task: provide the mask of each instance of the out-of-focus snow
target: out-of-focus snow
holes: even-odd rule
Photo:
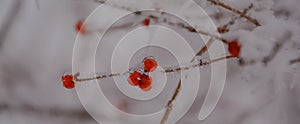
[[[71,0],[55,0],[49,1],[39,0],[39,9],[35,0],[21,2],[21,10],[15,18],[13,25],[8,31],[6,38],[1,42],[0,53],[0,123],[13,124],[21,123],[26,124],[67,124],[96,123],[96,121],[85,117],[86,113],[79,101],[75,91],[63,89],[59,78],[63,73],[71,71],[73,45],[76,37],[74,25],[78,20],[83,20],[99,5],[93,1]],[[215,124],[219,123],[226,124],[293,124],[300,123],[299,112],[300,103],[299,64],[290,65],[288,61],[300,57],[299,17],[300,19],[299,0],[257,0],[253,1],[223,0],[228,4],[241,10],[248,7],[252,2],[255,7],[249,11],[249,15],[257,19],[264,26],[244,29],[242,25],[235,25],[229,33],[223,36],[229,39],[238,39],[242,46],[241,57],[246,61],[257,61],[254,65],[240,66],[237,60],[229,60],[227,79],[223,95],[214,112],[201,123],[206,124]],[[141,107],[147,112],[152,110],[152,105],[157,105],[156,109],[163,108],[172,92],[165,93],[154,102],[138,104],[120,96],[112,85],[109,90],[104,90],[107,96],[114,99],[112,103],[131,112],[140,112]],[[202,103],[210,81],[210,67],[200,68],[201,76],[200,90],[196,101],[188,113],[178,123],[186,123],[193,124],[200,123],[197,119],[198,111]],[[212,5],[208,2],[202,1],[196,1],[213,17],[220,13],[224,15],[220,20],[213,19],[217,26],[224,24],[232,16],[230,12]],[[167,3],[158,0],[140,4],[132,3],[124,3],[120,0],[120,6],[129,6],[133,8],[141,6],[168,8],[179,9],[185,2],[177,0],[172,3]],[[4,19],[14,2],[7,0],[0,2],[0,25]],[[282,43],[282,47],[270,62],[266,65],[261,61],[270,54],[276,43]],[[97,19],[89,23],[88,28],[95,30],[101,30],[102,22],[110,22],[109,18]],[[196,17],[189,20],[196,26],[201,27],[201,18]],[[173,90],[175,85],[167,83],[167,90]],[[177,81],[178,77],[174,76],[171,81]],[[247,23],[243,18],[238,22]],[[193,16],[192,10],[187,16]],[[88,39],[88,35],[82,37]],[[107,123],[112,123],[109,119]]]

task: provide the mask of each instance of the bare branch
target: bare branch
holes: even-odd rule
[[[197,67],[208,65],[213,63],[216,62],[226,59],[235,58],[237,57],[233,56],[229,55],[229,56],[222,57],[211,60],[204,62],[201,60],[199,63],[187,66],[175,68],[173,69],[167,69],[163,72],[169,73],[172,72],[176,72],[184,70],[186,70]]]
[[[123,73],[108,74],[107,76],[107,74],[97,75],[93,77],[85,78],[78,78],[79,76],[79,72],[78,72],[73,75],[74,77],[74,81],[77,82],[81,82],[93,80],[99,79],[108,78],[116,76],[124,75],[130,72],[131,71],[127,71]]]
[[[227,33],[229,31],[228,26],[233,25],[236,21],[238,19],[242,17],[240,16],[236,16],[232,18],[232,19],[222,26],[219,26],[217,29],[218,32],[222,34],[225,33]],[[247,8],[243,10],[243,14],[246,15],[248,11],[252,8],[253,8],[253,4],[251,3],[248,8]]]
[[[173,94],[172,98],[168,101],[168,103],[166,111],[162,119],[160,124],[165,124],[165,123],[167,120],[172,109],[174,100],[176,99],[180,91],[181,85],[181,79],[178,83],[178,85],[174,93]],[[206,65],[222,60],[232,58],[237,58],[233,56],[224,56],[226,57],[222,57],[206,62],[202,63],[204,62],[200,61],[201,62],[195,65],[193,65],[193,67],[197,67],[199,66]],[[175,70],[165,70],[165,72],[170,71],[168,72],[172,72]],[[180,68],[178,69],[174,69],[177,70],[182,70],[187,68]],[[211,41],[213,41],[212,39]]]
[[[261,24],[255,19],[249,16],[248,16],[244,13],[236,9],[231,7],[231,6],[224,4],[226,3],[221,2],[218,0],[207,0],[207,1],[212,3],[213,4],[217,6],[219,6],[225,9],[237,14],[246,19],[257,26],[261,26]]]
[[[129,11],[129,12],[133,12],[138,11],[138,9],[124,6],[121,6],[118,4],[110,2],[111,3],[107,3],[106,0],[95,0],[95,2],[102,4],[104,4],[112,7],[115,8],[122,10]]]
[[[181,67],[168,69],[164,70],[165,73],[169,73],[176,72],[184,70],[188,70],[192,68],[208,65],[215,62],[226,59],[233,58],[235,57],[233,56],[224,56],[226,57],[222,57],[208,61],[204,62],[203,63],[201,59],[200,62],[195,64],[190,65]],[[82,82],[86,81],[99,79],[108,78],[112,77],[117,76],[125,75],[131,72],[131,70],[121,73],[108,74],[96,75],[91,77],[85,78],[78,78],[80,74],[79,72],[78,72],[74,74],[73,73],[74,81],[77,82]]]
[[[300,58],[296,58],[298,59],[294,59],[290,61],[290,64],[294,64],[300,62]]]
[[[210,40],[207,42],[208,43],[204,45],[196,55],[196,56],[200,56],[204,54],[208,49],[211,45],[213,43],[214,39],[210,38],[212,39],[208,39]],[[191,60],[193,61],[195,58],[195,57]]]
[[[169,20],[166,18],[159,17],[154,15],[149,15],[148,18],[152,19],[154,22],[167,24],[173,26],[178,26],[176,27],[182,28],[188,31],[193,33],[197,33],[208,36],[213,39],[216,39],[223,42],[223,43],[227,44],[228,42],[227,40],[214,34],[209,33],[209,32],[197,29],[197,30],[191,26],[187,25],[184,25],[186,24],[180,22],[178,23],[173,22]],[[163,11],[162,14],[164,14]],[[140,14],[142,13],[141,11]]]
[[[198,30],[195,29],[191,26],[184,25],[183,23],[176,23],[172,22],[165,18],[163,18],[153,15],[149,15],[148,18],[149,18],[155,21],[155,22],[159,22],[159,21],[166,24],[173,26],[178,26],[178,27],[186,29],[188,31],[195,33],[197,33],[208,36],[215,39],[219,40],[226,44],[229,42],[225,39],[216,35],[212,34],[208,33],[210,32],[203,31],[198,29]],[[94,0],[97,2],[101,4],[105,4],[112,7],[123,10],[133,12],[137,15],[142,15],[142,11],[138,11],[138,9],[134,8],[127,7],[118,5],[118,4],[111,3],[109,4],[107,3],[103,0]],[[161,13],[164,14],[164,12]]]
[[[174,101],[177,97],[180,91],[181,87],[181,79],[178,83],[177,87],[174,93],[173,94],[172,98],[168,101],[167,108],[165,113],[162,119],[160,124],[165,124],[173,107],[173,103]]]
[[[271,52],[269,55],[263,58],[263,63],[267,64],[273,59],[280,49],[282,47],[283,43],[276,43]]]
[[[282,47],[285,42],[286,44],[286,42],[291,36],[292,35],[291,32],[286,32],[283,36],[283,37],[279,39],[268,56],[264,57],[262,62],[266,64],[268,64],[268,62],[269,62],[275,57],[278,52]]]

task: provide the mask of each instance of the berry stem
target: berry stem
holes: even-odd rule
[[[77,76],[74,75],[75,81],[77,82],[81,82],[93,80],[106,78],[110,78],[111,77],[124,75],[130,72],[129,71],[122,73],[118,73],[106,75],[105,74],[103,75],[98,75],[94,77],[84,78],[78,78],[79,75]],[[80,73],[78,72],[77,72],[78,74]]]

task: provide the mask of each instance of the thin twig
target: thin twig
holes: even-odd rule
[[[233,58],[233,56],[224,56],[226,57],[222,57],[208,61],[204,62],[201,59],[199,63],[189,65],[175,68],[171,69],[167,69],[162,72],[166,73],[169,73],[176,72],[184,70],[188,70],[192,68],[208,65],[210,64],[224,59]],[[80,74],[78,73],[80,72],[78,72],[74,74],[73,73],[74,81],[77,82],[82,82],[92,80],[108,78],[112,77],[117,76],[125,75],[131,72],[131,70],[127,71],[126,71],[122,73],[107,74],[97,75],[93,77],[82,78],[78,78]]]
[[[300,58],[296,58],[298,59],[294,59],[290,61],[290,64],[296,64],[294,63],[300,62]]]
[[[196,55],[196,56],[200,56],[204,54],[208,49],[211,45],[213,43],[214,39],[210,38],[212,39],[208,39],[210,40],[207,42],[208,43],[204,45]],[[195,57],[191,60],[193,61]]]
[[[173,107],[173,103],[174,101],[177,97],[180,91],[181,87],[181,79],[178,83],[177,87],[172,97],[168,102],[166,111],[160,123],[161,124],[165,124]]]
[[[234,13],[238,14],[242,17],[246,19],[257,26],[261,26],[261,24],[255,19],[249,16],[248,16],[244,13],[230,6],[225,4],[226,3],[221,2],[218,0],[207,0],[207,1],[212,3],[213,4],[217,6],[219,6]]]
[[[176,26],[180,28],[182,28],[188,31],[193,33],[197,33],[208,36],[213,39],[216,39],[223,42],[223,43],[227,44],[228,42],[227,40],[214,34],[209,33],[209,32],[198,29],[196,29],[193,27],[180,22],[178,23],[173,22],[169,20],[166,18],[159,17],[154,15],[149,15],[148,18],[152,19],[154,22],[167,24],[172,26]],[[142,12],[138,13],[141,14],[141,13]],[[161,13],[164,14],[164,12]]]
[[[234,16],[233,18],[222,26],[219,26],[217,29],[218,32],[222,34],[225,33],[227,33],[229,31],[228,26],[233,25],[234,25],[237,19],[241,18],[241,16]],[[243,14],[246,15],[248,11],[252,8],[253,8],[253,4],[251,3],[247,9],[246,7],[243,11]]]
[[[199,66],[211,64],[215,62],[217,62],[225,59],[236,58],[236,56],[228,55],[229,56],[222,57],[208,61],[209,62],[204,63],[201,65],[199,65]]]
[[[177,87],[172,97],[168,102],[167,108],[163,117],[160,124],[165,124],[167,120],[172,109],[174,100],[176,99],[180,91],[181,85],[181,79],[178,83]],[[222,60],[232,58],[237,58],[234,56],[224,56],[226,57],[221,57],[213,60],[207,61],[209,62],[205,62],[199,61],[201,62],[195,65],[193,65],[193,67],[197,67],[199,66],[206,65]],[[174,70],[165,70],[165,72],[169,71],[170,72],[174,72]],[[184,68],[180,68],[178,69],[174,69],[177,70],[181,70]],[[202,50],[201,48],[200,52]]]
[[[80,74],[81,73],[77,72],[74,74],[73,73],[74,81],[77,82],[82,82],[87,81],[100,79],[109,78],[116,76],[126,75],[127,74],[131,72],[131,70],[121,73],[106,74],[94,75],[96,76],[82,78],[78,78]]]
[[[282,47],[287,40],[290,39],[291,35],[292,35],[291,32],[287,32],[285,33],[284,33],[283,37],[278,40],[275,44],[275,45],[272,50],[268,56],[264,57],[262,62],[265,64],[268,64],[276,55]]]
[[[228,55],[230,56],[228,56],[217,58],[209,61],[203,62],[201,59],[199,63],[187,66],[175,68],[176,69],[167,69],[163,72],[169,73],[172,72],[176,72],[184,70],[188,70],[192,68],[203,66],[211,64],[215,62],[217,62],[221,60],[232,58],[237,58],[234,56]]]
[[[202,55],[206,52],[213,42],[215,40],[212,38],[210,38],[206,44],[200,49],[192,59],[191,62],[193,62],[196,58],[197,56],[201,56]]]
[[[133,8],[124,6],[121,6],[115,3],[110,2],[108,3],[107,4],[106,0],[95,0],[95,2],[102,4],[108,5],[108,6],[122,10],[129,11],[130,12],[134,12],[139,10],[137,8]]]
[[[156,22],[158,22],[160,21],[166,24],[173,26],[177,26],[181,28],[183,28],[189,31],[194,33],[198,33],[204,35],[205,35],[218,40],[221,41],[226,44],[229,42],[225,39],[216,35],[209,33],[209,32],[197,29],[197,30],[192,27],[193,26],[188,26],[182,23],[176,23],[172,22],[165,18],[163,18],[153,15],[149,15],[148,18],[152,19]],[[132,12],[133,12],[137,15],[142,15],[142,11],[138,11],[138,9],[134,8],[127,7],[125,6],[121,6],[117,4],[111,3],[109,4],[103,0],[94,0],[98,3],[107,5],[118,9],[127,11]],[[163,14],[164,14],[164,12],[160,12]]]

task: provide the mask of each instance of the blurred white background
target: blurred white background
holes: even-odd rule
[[[72,51],[76,36],[75,24],[80,20],[84,20],[99,4],[93,0],[0,0],[0,124],[96,124],[97,122],[88,114],[80,103],[75,90],[66,90],[61,83],[61,75],[65,72],[71,72],[72,60]],[[255,27],[242,19],[237,22],[229,33],[224,34],[225,38],[232,39],[236,38],[240,39],[243,46],[241,57],[251,61],[256,61],[256,64],[242,66],[236,59],[228,60],[227,78],[224,92],[216,108],[210,116],[204,121],[198,121],[198,113],[206,93],[210,76],[209,68],[204,68],[201,72],[203,80],[200,87],[200,91],[196,100],[189,112],[180,120],[178,124],[248,124],[300,124],[300,76],[299,63],[287,64],[290,60],[300,57],[299,21],[300,17],[299,0],[257,0],[251,1],[223,0],[237,9],[244,9],[252,2],[255,7],[250,11],[250,15],[256,18],[264,25],[260,27]],[[196,1],[203,7],[218,26],[225,24],[234,14],[203,0]],[[287,42],[281,48],[278,53],[267,66],[259,60],[272,51],[273,47],[286,31],[291,33],[283,42]],[[175,8],[181,5],[177,0],[172,4],[156,0],[148,3],[140,3],[149,6],[164,8],[165,7]],[[136,105],[134,107],[126,99],[116,98],[115,104],[134,112],[137,109],[145,107]],[[158,100],[156,104],[166,105],[167,98],[162,100]],[[105,94],[114,95],[116,88]],[[126,6],[133,7],[133,5],[119,4]],[[191,20],[198,24],[198,20]],[[147,105],[151,109],[151,104]]]

